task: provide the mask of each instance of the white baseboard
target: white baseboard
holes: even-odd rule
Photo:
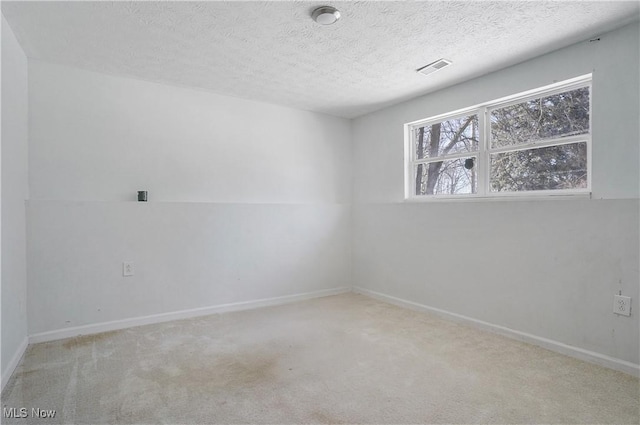
[[[479,320],[436,308],[391,296],[359,287],[352,287],[353,292],[361,294],[399,306],[415,310],[429,312],[450,320],[471,325],[475,327],[528,343],[539,346],[552,351],[632,375],[633,376],[640,377],[640,365],[577,347],[572,346],[556,341]]]
[[[20,362],[28,346],[29,342],[28,337],[25,337],[17,349],[10,361],[5,370],[2,371],[1,378],[1,389],[4,390],[5,386],[9,381]]]
[[[2,375],[2,389],[5,386],[17,366],[29,343],[37,343],[134,327],[226,312],[238,311],[285,304],[315,298],[340,294],[352,291],[403,307],[435,314],[446,319],[468,324],[478,328],[538,346],[566,355],[626,373],[635,376],[640,376],[640,365],[545,338],[468,317],[436,308],[391,296],[359,287],[340,287],[326,290],[243,302],[232,303],[140,317],[56,330],[31,335],[25,339]]]
[[[67,328],[29,335],[29,344],[51,341],[84,335],[93,334],[139,326],[214,314],[219,313],[253,309],[290,303],[310,299],[350,292],[352,288],[344,287],[336,288],[292,295],[212,306],[132,318]]]

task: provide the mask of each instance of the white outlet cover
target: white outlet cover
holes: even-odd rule
[[[614,295],[613,313],[626,316],[630,316],[631,302],[631,298],[626,296]]]
[[[123,275],[124,277],[133,276],[134,274],[134,263],[132,262],[123,262]]]

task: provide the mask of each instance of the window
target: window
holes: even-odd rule
[[[494,197],[504,196],[576,194],[590,192],[591,118],[591,74],[540,89],[459,111],[411,123],[405,125],[407,157],[406,170],[406,198]]]

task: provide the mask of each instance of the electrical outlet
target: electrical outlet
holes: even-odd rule
[[[133,276],[134,274],[134,263],[132,262],[123,262],[123,276],[127,277],[128,276]]]
[[[631,298],[626,296],[618,295],[614,295],[614,299],[613,312],[617,314],[626,316],[630,316],[631,302]]]

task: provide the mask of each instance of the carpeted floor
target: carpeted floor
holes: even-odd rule
[[[2,423],[110,423],[511,423],[640,423],[639,382],[637,378],[476,329],[353,294],[345,294],[286,305],[147,326],[30,346],[21,365],[2,395],[3,407],[28,408],[27,419],[4,419]],[[58,411],[53,419],[30,418],[32,407]]]

